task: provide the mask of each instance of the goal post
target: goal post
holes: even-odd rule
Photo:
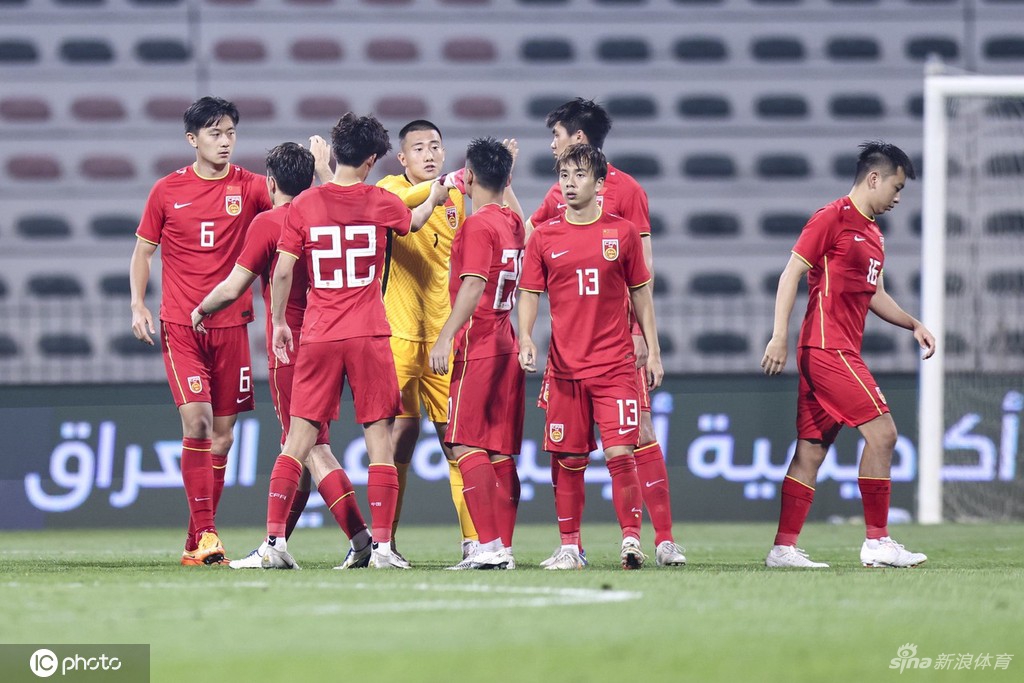
[[[957,98],[1024,98],[1024,76],[953,75],[942,73],[942,63],[929,63],[924,84],[924,141],[921,274],[921,313],[923,323],[936,335],[938,343],[934,357],[919,364],[918,522],[924,524],[936,524],[943,521],[943,464],[945,457],[945,432],[947,357],[945,345],[946,318],[947,238],[949,141],[949,115],[951,100]]]

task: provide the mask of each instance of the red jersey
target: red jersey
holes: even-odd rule
[[[615,214],[628,220],[636,226],[642,236],[651,235],[650,218],[647,195],[638,182],[630,175],[613,167],[609,162],[607,173],[603,187],[597,198],[599,206],[606,212]],[[536,227],[565,213],[566,205],[557,181],[549,190],[541,204],[531,217],[532,224]]]
[[[236,265],[260,277],[260,286],[267,313],[267,350],[270,368],[277,368],[294,364],[294,357],[285,365],[273,354],[271,309],[271,282],[273,270],[278,260],[277,247],[290,204],[289,202],[257,216],[250,224],[241,253],[236,261]],[[306,292],[308,288],[308,277],[305,264],[295,264],[292,286],[286,308],[286,321],[292,332],[293,339],[298,345],[306,304]]]
[[[247,227],[257,214],[273,207],[263,177],[233,164],[224,178],[206,179],[197,175],[191,165],[180,169],[157,181],[150,193],[136,235],[143,240],[161,247],[162,285],[160,317],[162,321],[191,326],[191,312],[212,289],[229,274],[241,249]],[[247,292],[232,305],[206,318],[203,325],[209,328],[231,327],[246,324],[253,319],[251,292]]]
[[[634,363],[633,343],[627,323],[627,308],[621,296],[624,289],[640,287],[650,281],[651,277],[644,261],[639,231],[633,223],[617,215],[603,212],[595,222],[584,225],[570,223],[564,216],[547,222],[532,235],[527,245],[520,288],[527,291],[548,291],[551,320],[551,340],[548,366],[553,376],[562,379],[581,379],[601,375],[610,368]]]
[[[455,338],[455,357],[460,360],[467,360],[518,353],[518,344],[510,319],[522,266],[525,237],[525,227],[520,217],[509,208],[488,204],[467,219],[463,226],[455,233],[451,255],[451,278],[449,290],[453,305],[462,280],[468,277],[479,277],[486,282],[484,291],[469,321],[460,329]]]
[[[384,189],[361,183],[349,186],[328,183],[305,191],[292,201],[277,250],[306,262],[309,284],[306,313],[302,329],[302,344],[370,336],[391,336],[383,304],[381,284],[388,228],[403,236],[410,231],[411,213],[398,196]]]
[[[865,322],[871,300],[877,289],[877,281],[884,264],[884,239],[875,221],[863,215],[848,197],[843,197],[820,209],[806,224],[792,252],[812,268],[808,273],[809,301],[797,345],[860,352]]]

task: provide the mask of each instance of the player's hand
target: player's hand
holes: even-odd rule
[[[132,307],[132,332],[137,339],[153,347],[154,343],[151,335],[155,335],[156,331],[154,325],[152,315],[148,308],[144,306]]]
[[[439,337],[431,349],[429,355],[430,366],[435,374],[444,375],[448,373],[449,365],[449,361],[452,345],[452,339],[444,339]]]
[[[632,335],[635,359],[635,367],[638,369],[642,368],[648,363],[648,348],[643,336],[641,335]]]
[[[284,363],[290,363],[288,352],[294,351],[292,332],[287,325],[274,325],[272,338],[273,350],[276,358]]]
[[[191,320],[193,329],[200,334],[205,334],[206,330],[203,324],[204,316],[199,311],[201,306],[197,306],[191,313]]]
[[[461,193],[466,195],[466,191],[464,179],[466,169],[464,167],[439,177],[446,188],[455,189]]]
[[[922,358],[924,361],[933,356],[936,350],[936,340],[930,331],[918,322],[913,331],[914,337],[924,351]]]
[[[331,176],[333,172],[330,167],[331,153],[331,149],[325,140],[320,135],[312,135],[309,139],[309,150],[313,154],[317,176],[321,178]]]
[[[649,389],[655,389],[661,386],[664,376],[664,370],[659,352],[649,354],[646,363],[646,370]]]
[[[786,340],[773,337],[768,343],[760,365],[766,375],[776,375],[782,372],[786,364],[787,356]]]
[[[429,200],[433,206],[439,206],[445,203],[449,197],[449,191],[447,186],[436,180],[431,184],[431,192],[429,196]]]
[[[519,148],[517,140],[514,138],[506,138],[501,143],[508,149],[512,156],[513,163],[510,169],[510,176],[519,152]]]
[[[531,338],[521,338],[519,341],[520,350],[518,356],[519,363],[522,369],[527,372],[536,372],[537,349]]]

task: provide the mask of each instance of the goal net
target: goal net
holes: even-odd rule
[[[937,356],[921,364],[919,415],[919,522],[1024,519],[1024,467],[1020,423],[1024,407],[1024,77],[929,74],[925,79],[924,204],[922,227],[922,319],[939,340]]]

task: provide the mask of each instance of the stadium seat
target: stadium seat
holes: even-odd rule
[[[765,180],[782,179],[790,179],[805,178],[810,176],[811,170],[810,164],[806,158],[801,155],[793,154],[769,154],[758,157],[756,164],[756,169],[759,176]]]
[[[1024,59],[1024,37],[1017,35],[1010,35],[990,38],[985,41],[984,50],[984,54],[987,59],[994,60],[1019,60]]]
[[[965,353],[969,350],[969,345],[966,339],[962,335],[955,332],[947,332],[944,337],[944,353],[948,355],[961,355]],[[908,343],[908,345],[913,353],[917,353],[921,350],[916,340],[911,338]]]
[[[597,47],[597,55],[599,59],[612,62],[642,62],[650,59],[650,47],[644,39],[634,38],[616,38],[602,40]]]
[[[1001,97],[988,104],[985,111],[988,116],[999,118],[1024,118],[1024,98],[1018,97]]]
[[[262,41],[258,39],[224,39],[219,41],[214,45],[213,54],[219,61],[231,63],[251,63],[264,61],[267,56],[267,51]]]
[[[162,177],[191,164],[195,161],[195,157],[183,153],[179,154],[163,155],[156,158],[153,163],[153,172],[158,176]]]
[[[27,282],[27,289],[32,295],[45,298],[79,296],[83,295],[83,288],[77,279],[68,275],[36,275],[29,278]]]
[[[650,215],[650,223],[651,235],[656,236],[664,234],[666,229],[663,217],[659,214],[654,213]]]
[[[1003,270],[990,273],[986,279],[986,287],[988,291],[998,296],[1020,296],[1024,295],[1024,271],[1020,270]]]
[[[706,332],[698,335],[695,340],[695,349],[703,355],[734,355],[747,353],[750,346],[749,340],[744,336],[734,332]]]
[[[887,334],[873,331],[865,331],[862,342],[862,353],[867,354],[883,354],[895,352],[897,346],[893,337]]]
[[[191,100],[186,97],[174,96],[164,96],[150,98],[146,103],[144,108],[147,115],[151,118],[157,121],[181,121],[184,113],[191,104]]]
[[[456,117],[474,120],[500,119],[506,115],[504,102],[500,98],[483,96],[466,96],[458,98],[453,102],[452,110]]]
[[[727,213],[701,213],[692,215],[687,219],[687,230],[689,234],[698,237],[730,237],[739,236],[741,230],[739,218],[735,214]]]
[[[761,220],[761,231],[766,235],[772,237],[789,237],[794,238],[799,235],[807,221],[809,216],[804,214],[790,213],[771,213],[763,216]]]
[[[716,272],[697,274],[691,278],[688,289],[689,293],[700,296],[738,296],[746,293],[746,288],[742,278],[732,273]]]
[[[294,41],[290,48],[290,56],[297,62],[333,62],[340,61],[344,55],[344,50],[340,42],[332,38],[305,38]]]
[[[130,158],[112,155],[89,155],[82,160],[79,167],[80,175],[90,180],[123,180],[132,178],[137,174],[134,164]]]
[[[989,350],[994,353],[1015,356],[1024,356],[1024,330],[1008,330],[993,335],[989,342]]]
[[[125,296],[130,296],[131,292],[130,283],[130,278],[128,274],[114,274],[101,277],[99,284],[99,289],[100,293],[106,296],[112,296],[116,297]]]
[[[833,175],[838,178],[852,181],[856,173],[857,159],[857,154],[839,153],[833,159]]]
[[[18,355],[19,351],[18,345],[12,337],[6,334],[0,334],[0,358],[9,358]]]
[[[655,178],[661,175],[661,165],[657,158],[643,154],[630,154],[617,154],[610,160],[616,167],[629,174],[638,178]]]
[[[138,42],[135,47],[135,55],[141,62],[157,64],[179,63],[189,61],[191,57],[191,51],[188,45],[179,39],[145,39]]]
[[[874,95],[863,94],[861,95],[838,95],[831,98],[829,105],[829,110],[832,116],[836,118],[880,118],[884,116],[885,112],[884,106],[880,98]]]
[[[762,118],[775,119],[796,119],[808,117],[809,111],[809,106],[806,100],[800,95],[770,95],[760,97],[756,100],[755,109],[758,116]]]
[[[423,118],[427,116],[428,106],[424,99],[414,96],[394,96],[380,98],[376,103],[374,110],[377,115],[386,118],[401,118],[408,119]]]
[[[711,154],[699,154],[686,157],[682,165],[682,172],[684,176],[696,179],[719,179],[735,177],[736,173],[735,163],[731,157],[725,155]]]
[[[121,356],[133,357],[140,356],[158,356],[160,352],[159,344],[155,345],[151,345],[143,343],[136,339],[132,333],[116,335],[110,341],[110,350],[115,354]]]
[[[186,0],[130,0],[130,4],[146,7],[163,7],[175,5],[183,3]]]
[[[111,63],[114,59],[114,51],[112,46],[104,40],[98,39],[66,39],[60,46],[60,55],[63,60],[71,63],[82,64],[90,64]]]
[[[532,174],[545,181],[549,181],[553,182],[556,178],[555,171],[555,160],[551,154],[538,154],[531,159],[530,168]]]
[[[554,6],[567,4],[568,0],[518,0],[519,4],[532,5],[550,5]]]
[[[345,113],[352,110],[349,101],[339,97],[325,96],[310,96],[300,99],[297,105],[297,111],[300,118],[310,120],[326,120],[335,123]]]
[[[575,58],[574,48],[570,42],[562,38],[543,38],[541,39],[530,39],[524,42],[520,49],[520,56],[524,61],[533,62],[554,62],[571,61]]]
[[[963,276],[955,272],[947,271],[945,277],[945,293],[947,297],[954,297],[962,295],[966,290],[966,282]],[[911,292],[915,295],[920,295],[921,291],[921,276],[920,272],[914,272],[909,279],[909,285]]]
[[[662,275],[660,275],[654,279],[653,284],[652,292],[654,296],[662,296],[668,293],[669,287],[668,278]]]
[[[100,6],[104,4],[105,0],[56,0],[57,4],[71,8],[94,7]]]
[[[913,60],[923,61],[935,54],[945,62],[951,62],[959,59],[959,46],[955,38],[940,36],[917,36],[907,40],[905,47],[906,58]]]
[[[414,41],[398,38],[393,39],[381,38],[376,38],[369,41],[366,48],[366,55],[371,61],[388,62],[405,62],[417,60],[419,56],[419,51]]]
[[[45,334],[40,337],[38,344],[39,349],[44,356],[56,357],[73,356],[88,356],[92,354],[92,344],[85,336],[74,334]]]
[[[8,293],[8,287],[6,281],[0,277],[0,300],[6,297]]]
[[[232,163],[237,164],[256,174],[263,175],[266,173],[266,167],[265,154],[244,154],[232,159]]]
[[[989,158],[986,163],[986,171],[988,175],[996,177],[1020,175],[1024,174],[1024,154],[1014,153],[1008,153],[995,155]]]
[[[39,61],[39,53],[35,44],[28,40],[14,39],[0,40],[0,63],[5,64],[23,64],[35,62]]]
[[[908,115],[916,119],[922,119],[924,112],[924,99],[922,94],[915,94],[907,98],[906,107],[906,111]]]
[[[1008,211],[990,215],[986,218],[985,225],[985,229],[987,233],[995,235],[1014,236],[1024,236],[1024,212],[1016,211]]]
[[[728,59],[728,51],[725,43],[718,39],[705,37],[695,37],[693,38],[682,38],[676,41],[673,47],[673,54],[678,60],[689,62],[720,62]]]
[[[19,218],[15,224],[18,234],[29,239],[44,239],[65,238],[71,236],[71,227],[63,217],[54,215],[33,215]]]
[[[459,38],[447,40],[443,45],[442,54],[446,60],[458,63],[487,63],[495,61],[497,57],[497,49],[491,41],[483,38]]]
[[[247,122],[272,120],[275,115],[275,105],[273,100],[267,97],[257,96],[241,96],[230,98],[238,109],[240,118]]]
[[[660,349],[663,356],[670,356],[675,354],[677,349],[674,339],[667,334],[659,333],[658,336]]]
[[[30,181],[57,180],[61,175],[61,166],[55,157],[33,154],[11,156],[6,163],[8,173],[13,179]]]
[[[528,103],[528,115],[532,118],[544,120],[551,111],[574,98],[569,95],[549,95],[547,96],[540,96],[531,98]]]
[[[657,105],[653,98],[640,95],[631,96],[627,95],[609,97],[605,107],[613,120],[624,119],[632,119],[653,118],[657,116]]]
[[[706,118],[710,119],[721,118],[729,118],[732,113],[731,104],[727,98],[715,95],[700,95],[696,96],[685,96],[680,98],[677,104],[677,112],[681,118]]]
[[[14,96],[0,99],[0,119],[13,123],[43,123],[51,119],[51,110],[47,101],[41,98],[29,96]]]
[[[946,231],[948,236],[955,236],[964,233],[964,218],[958,214],[952,213],[947,213],[946,222]],[[913,214],[910,219],[910,227],[913,234],[920,236],[922,232],[922,223],[923,219],[922,214],[919,210]]]
[[[780,257],[780,263],[778,272],[771,272],[765,275],[761,285],[764,293],[774,298],[776,294],[780,276],[785,265],[785,261]],[[798,282],[798,294],[805,295],[809,292],[808,279],[805,277]]]
[[[92,217],[89,224],[91,233],[100,238],[134,238],[139,222],[137,217],[126,215],[104,214]]]
[[[773,62],[782,61],[802,61],[805,57],[805,50],[803,45],[797,38],[781,37],[768,37],[756,39],[751,46],[751,54],[756,60]]]
[[[115,97],[97,96],[83,96],[75,99],[71,105],[71,112],[76,119],[86,122],[113,122],[123,120],[126,116],[126,111],[121,101]]]
[[[836,37],[828,40],[826,47],[826,53],[829,58],[835,61],[863,61],[878,60],[881,51],[878,43],[874,38],[864,37]]]

